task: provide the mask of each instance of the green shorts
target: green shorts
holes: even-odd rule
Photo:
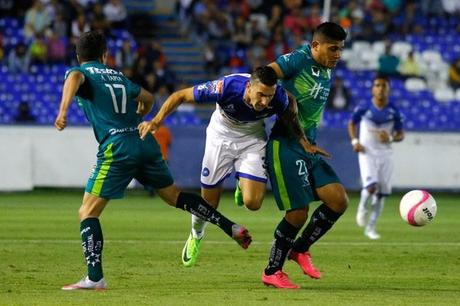
[[[284,210],[301,209],[307,207],[311,201],[319,200],[316,193],[315,189],[332,183],[341,183],[333,168],[318,155],[305,152],[296,139],[278,138],[270,139],[267,145],[267,152],[266,156],[269,175],[273,193],[279,209]]]
[[[172,185],[174,181],[168,168],[166,163],[163,159],[158,145],[154,138],[149,135],[143,142],[139,137],[138,133],[127,133],[111,137],[101,144],[97,156],[97,163],[86,185],[86,192],[99,197],[109,199],[116,199],[124,197],[124,191],[133,178],[136,179],[147,188],[160,189]]]

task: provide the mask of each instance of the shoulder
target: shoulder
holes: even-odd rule
[[[298,61],[308,61],[312,59],[311,55],[309,51],[308,46],[303,46],[296,49],[289,53],[279,56],[276,61],[278,64],[282,64],[287,62]]]
[[[225,86],[238,86],[239,84],[246,83],[250,78],[250,74],[243,73],[239,73],[237,74],[233,74],[227,75],[221,78],[221,80],[223,80]]]
[[[364,112],[370,109],[371,109],[372,102],[361,102],[354,108],[353,112],[355,113],[360,112]]]
[[[396,115],[401,117],[402,115],[402,113],[398,107],[393,103],[389,103],[388,106],[388,107],[392,113],[394,113]]]
[[[286,91],[280,84],[276,85],[276,89],[275,93],[274,98],[275,99],[283,103],[288,101],[288,96]]]
[[[221,78],[222,84],[222,89],[223,93],[232,92],[238,92],[243,91],[245,87],[250,78],[250,74],[230,74],[232,75],[228,75]]]
[[[69,73],[76,72],[84,73],[81,67],[79,66],[74,66],[72,67],[67,70],[66,70],[65,74],[65,78],[66,78],[71,74]]]

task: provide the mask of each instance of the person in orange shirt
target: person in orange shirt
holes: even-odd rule
[[[164,125],[161,125],[153,134],[154,137],[158,143],[160,147],[160,150],[164,160],[167,162],[168,160],[169,147],[170,147],[172,140],[172,135],[169,129],[169,128]]]

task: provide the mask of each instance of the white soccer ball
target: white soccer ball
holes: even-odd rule
[[[436,201],[427,191],[421,190],[412,190],[404,195],[401,200],[399,208],[402,219],[412,226],[423,226],[427,224],[432,222],[432,221],[436,215],[437,209]]]

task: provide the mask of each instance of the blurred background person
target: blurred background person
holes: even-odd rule
[[[15,122],[18,123],[32,123],[36,122],[36,120],[35,116],[32,115],[30,110],[29,105],[26,101],[23,101],[19,104],[17,114],[15,118]]]
[[[325,107],[329,110],[335,111],[348,110],[350,105],[350,99],[351,97],[348,90],[345,86],[342,79],[340,77],[336,76],[331,87],[331,90],[328,97],[328,101]]]

